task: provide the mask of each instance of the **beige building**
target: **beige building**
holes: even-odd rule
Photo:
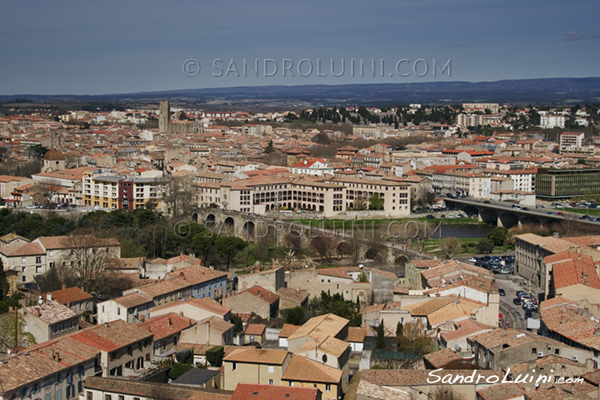
[[[254,286],[260,286],[272,292],[276,292],[285,286],[285,268],[276,266],[271,269],[260,271],[255,271],[249,274],[236,275],[238,282],[238,290],[241,291],[245,290]]]
[[[137,292],[133,292],[120,297],[102,302],[97,305],[98,322],[101,324],[117,320],[122,320],[134,324],[152,317],[150,313],[154,306],[154,302],[152,298]]]
[[[259,286],[255,286],[233,296],[225,298],[225,303],[228,308],[231,308],[232,312],[236,314],[251,314],[253,313],[265,319],[276,318],[279,312],[279,296]]]
[[[49,294],[52,300],[69,308],[80,316],[85,313],[92,314],[94,313],[94,300],[93,296],[85,292],[81,288],[75,287],[66,288],[64,284],[62,289],[51,292]]]
[[[218,345],[220,346],[233,344],[233,337],[234,325],[217,317],[213,316],[199,321],[193,326],[182,332],[181,337],[181,342],[208,345]]]
[[[24,308],[19,311],[23,316],[25,326],[24,329],[33,335],[38,343],[44,342],[79,330],[79,315],[67,307],[52,300],[45,300],[41,299],[37,305]]]
[[[120,320],[116,320],[111,322],[93,326],[87,329],[72,335],[72,339],[100,350],[100,366],[103,376],[127,376],[138,375],[145,372],[145,368],[150,366],[153,360],[153,334],[141,328]]]
[[[150,311],[150,316],[153,317],[170,313],[176,313],[191,319],[198,321],[212,317],[216,317],[227,321],[231,321],[231,309],[223,306],[218,302],[210,298],[206,297],[204,298],[184,299],[181,301],[167,304],[160,307],[156,307]]]
[[[291,355],[287,351],[279,350],[272,350],[249,348],[241,348],[232,352],[223,359],[224,390],[234,390],[238,383],[248,383],[268,385],[276,385],[281,386],[286,384],[282,382],[282,377],[291,359]]]
[[[314,361],[299,355],[294,355],[291,359],[282,377],[282,384],[288,386],[307,388],[316,388],[322,391],[322,400],[336,400],[342,396],[344,392],[342,382],[342,370],[334,368],[323,363]]]

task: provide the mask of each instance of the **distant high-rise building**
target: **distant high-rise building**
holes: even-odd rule
[[[164,100],[160,102],[159,129],[159,133],[168,133],[170,124],[170,104],[169,100]]]

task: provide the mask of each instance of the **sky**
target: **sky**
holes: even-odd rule
[[[492,81],[508,79],[599,76],[600,56],[600,2],[585,0],[507,1],[469,0],[376,0],[370,1],[306,0],[302,1],[246,0],[194,1],[176,0],[30,1],[4,2],[0,16],[0,94],[100,94],[243,86],[274,85],[397,83],[456,81]]]

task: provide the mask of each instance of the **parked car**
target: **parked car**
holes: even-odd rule
[[[513,204],[512,207],[515,208],[520,208],[520,204]]]
[[[531,318],[532,316],[532,312],[528,310],[526,311],[525,312],[524,317],[527,318]]]
[[[517,297],[513,299],[513,304],[516,305],[521,305],[521,299]]]
[[[555,214],[562,216],[565,214],[561,211],[560,211]]]
[[[529,208],[527,207],[522,207],[521,209],[525,211],[529,211]]]
[[[500,288],[499,291],[499,295],[502,296],[506,296],[506,293],[504,289]]]

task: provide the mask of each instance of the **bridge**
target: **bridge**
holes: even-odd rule
[[[561,210],[531,207],[530,209],[525,207],[521,208],[512,207],[512,204],[485,200],[478,200],[467,198],[456,199],[445,197],[444,200],[448,208],[453,209],[461,209],[468,214],[476,214],[481,221],[503,227],[509,228],[516,225],[529,224],[543,225],[566,221],[579,224],[586,224],[583,226],[600,228],[600,223],[586,220],[580,220],[581,214],[565,212],[563,216],[556,213]]]
[[[374,232],[357,221],[348,221],[348,225],[334,229],[327,229],[318,226],[319,220],[315,220],[315,225],[308,226],[296,221],[289,221],[263,216],[217,209],[208,208],[196,211],[192,216],[193,221],[202,224],[209,230],[217,235],[229,235],[238,237],[251,242],[264,239],[272,242],[282,247],[292,247],[309,248],[314,240],[319,237],[335,238],[335,247],[334,254],[352,254],[358,261],[367,260],[378,260],[387,264],[403,265],[412,258],[423,259],[429,259],[434,257],[428,254],[420,252],[406,245],[383,241],[381,237],[375,237]]]

